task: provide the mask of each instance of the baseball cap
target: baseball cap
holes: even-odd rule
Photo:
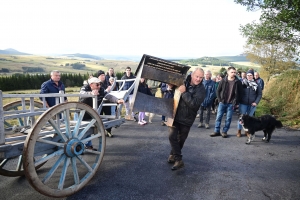
[[[88,78],[88,82],[89,84],[94,83],[100,83],[101,82],[98,78],[94,77],[93,77],[89,79]]]

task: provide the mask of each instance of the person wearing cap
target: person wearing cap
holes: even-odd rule
[[[234,109],[240,102],[242,91],[242,84],[240,80],[236,77],[236,69],[232,66],[227,69],[227,74],[225,78],[221,80],[218,86],[216,94],[219,102],[215,124],[214,132],[210,135],[211,137],[220,136],[222,135],[223,138],[227,138],[227,133],[230,127],[232,116]],[[222,133],[220,133],[222,118],[225,112],[227,113],[226,116],[225,124],[223,128]]]
[[[247,114],[252,117],[254,113],[258,104],[262,97],[262,88],[255,82],[254,77],[254,71],[252,70],[248,70],[247,73],[247,79],[242,80],[242,87],[243,87],[240,104],[239,105],[239,113],[242,114]],[[237,126],[238,130],[237,134],[237,138],[243,136],[241,135],[242,125],[241,125],[238,120]],[[245,131],[245,135],[247,135],[247,131]]]
[[[42,84],[41,87],[40,94],[54,93],[58,93],[62,90],[65,94],[65,88],[64,84],[60,81],[61,77],[61,75],[59,71],[57,70],[53,70],[50,74],[50,80],[47,81]],[[55,105],[56,103],[56,98],[54,97],[46,97],[45,99],[46,103],[46,107],[51,107]],[[67,101],[67,97],[65,97],[65,102]],[[41,100],[43,99],[41,98],[40,98]]]
[[[101,80],[95,77],[91,77],[93,78],[88,79],[88,85],[82,87],[80,91],[80,94],[88,94],[97,95],[97,101],[99,106],[103,100],[104,96],[108,102],[116,103],[120,104],[125,102],[124,101],[123,99],[119,99],[116,97],[107,93],[101,85]],[[93,101],[91,97],[80,97],[80,99],[79,101],[93,107]],[[101,111],[100,114],[101,116],[104,112],[107,115],[111,115],[111,108],[108,106],[103,106]],[[91,116],[87,114],[85,114],[83,118],[83,120],[90,120],[91,118]],[[106,129],[106,130],[109,137],[112,137],[113,135],[111,132],[111,128]]]
[[[129,97],[124,104],[125,106],[126,114],[125,119],[129,120],[133,120],[134,118],[134,113],[131,111],[130,106],[132,100],[133,94],[133,89],[129,95]],[[126,70],[124,76],[120,79],[122,80],[131,79],[135,79],[136,77],[132,74],[131,69],[129,66],[125,68],[127,69]],[[122,87],[122,90],[127,90],[131,87],[134,82],[135,81],[127,81],[126,83],[125,81],[123,88],[122,85],[119,87]]]

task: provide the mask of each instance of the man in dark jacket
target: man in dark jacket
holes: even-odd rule
[[[173,126],[169,127],[169,139],[171,146],[171,151],[168,159],[168,163],[175,163],[171,170],[176,170],[183,167],[184,165],[181,152],[186,139],[187,139],[190,128],[195,120],[199,108],[205,97],[205,89],[202,82],[204,75],[204,71],[200,68],[196,68],[187,78],[184,85],[181,85],[178,89],[181,93],[181,95],[173,124]]]
[[[103,89],[107,92],[110,92],[110,87],[111,89],[110,83],[106,81],[105,72],[101,70],[100,70],[97,72],[98,78],[101,82],[101,88],[105,88]]]
[[[125,106],[126,114],[125,119],[129,120],[133,120],[134,118],[134,113],[132,113],[130,109],[130,105],[132,100],[133,93],[133,89],[132,91],[129,96],[129,97],[124,104]],[[133,76],[133,75],[131,71],[131,68],[128,66],[126,69],[124,76],[120,79],[123,80],[130,79],[134,79],[137,77]],[[125,84],[122,88],[122,90],[128,90],[134,82],[135,81],[128,81],[123,84]]]
[[[229,67],[227,71],[227,76],[223,79],[220,82],[218,86],[217,92],[217,96],[219,103],[215,125],[214,133],[213,133],[209,136],[213,137],[221,135],[220,130],[220,129],[222,118],[225,112],[227,113],[226,116],[225,124],[223,128],[222,135],[223,139],[227,137],[227,133],[230,127],[234,107],[240,103],[240,101],[242,93],[242,84],[240,80],[236,77],[236,69],[233,67]]]
[[[57,70],[53,70],[50,75],[51,79],[47,81],[42,84],[41,87],[40,94],[57,93],[61,92],[62,90],[65,94],[65,88],[64,84],[60,81],[61,75],[59,71]],[[55,105],[56,105],[56,98],[54,97],[46,97],[45,99],[46,103],[46,107],[51,107]],[[64,97],[65,101],[67,101],[67,97]],[[40,98],[41,100],[43,99],[41,98]]]
[[[103,100],[104,96],[108,102],[118,103],[119,104],[124,102],[123,99],[119,99],[114,96],[107,93],[101,85],[101,82],[98,78],[94,77],[93,77],[88,80],[88,85],[82,87],[80,91],[80,94],[88,94],[97,95],[98,106],[100,105]],[[81,97],[79,101],[84,103],[92,107],[93,107],[93,101],[91,97],[86,98],[82,97]],[[101,112],[100,111],[101,116],[104,112],[106,115],[110,115],[111,112],[111,108],[108,106],[103,106]],[[110,138],[111,137],[113,136],[111,132],[111,129],[113,128],[108,128],[107,130],[106,128],[107,134]],[[83,118],[83,120],[90,120],[91,118],[91,116],[87,114],[85,114]]]
[[[206,108],[205,127],[207,130],[209,127],[210,116],[212,105],[214,102],[216,94],[215,86],[215,82],[211,80],[211,78],[212,74],[210,70],[206,70],[208,71],[205,71],[205,79],[203,80],[203,84],[205,88],[206,94],[206,96],[203,102],[200,107],[199,112],[200,124],[199,122],[198,128],[203,127],[203,119],[204,109]]]

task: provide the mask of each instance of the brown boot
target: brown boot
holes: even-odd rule
[[[175,156],[173,155],[169,155],[167,162],[170,163],[175,163]]]
[[[174,166],[170,169],[175,170],[179,169],[185,166],[184,165],[184,164],[182,160],[176,160]]]
[[[241,130],[238,130],[237,135],[237,137],[241,137]]]

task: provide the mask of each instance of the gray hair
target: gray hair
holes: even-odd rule
[[[212,74],[212,72],[210,70],[206,70],[205,72],[210,74],[211,76]]]
[[[57,70],[52,70],[54,71],[51,71],[50,75],[52,76],[54,73],[61,73]]]
[[[198,67],[194,69],[192,73],[192,74],[197,71],[199,71],[203,73],[204,75],[204,70],[202,68]]]

